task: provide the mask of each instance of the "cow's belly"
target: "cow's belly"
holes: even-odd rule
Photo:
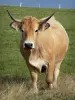
[[[68,37],[65,33],[64,37],[63,35],[61,39],[60,37],[58,41],[55,41],[55,45],[56,45],[55,48],[55,57],[57,62],[58,60],[58,62],[62,60],[63,60],[64,57],[68,49],[69,41]],[[57,43],[58,44],[56,44],[56,43]]]

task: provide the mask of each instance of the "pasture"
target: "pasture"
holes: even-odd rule
[[[22,8],[16,7],[4,6],[0,6],[0,100],[38,100],[75,100],[75,9],[58,9],[40,8],[28,8],[20,7]],[[19,46],[21,33],[14,30],[10,28],[9,23],[10,25],[11,20],[6,11],[7,10],[9,10],[14,17],[18,19],[23,19],[24,16],[34,16],[40,19],[41,18],[48,16],[54,12],[56,12],[55,16],[57,20],[61,22],[62,26],[63,25],[67,32],[70,40],[69,47],[68,51],[63,62],[61,66],[61,70],[58,81],[58,87],[59,88],[50,90],[46,88],[45,77],[45,75],[43,74],[39,74],[39,82],[38,80],[39,93],[37,94],[32,94],[32,92],[30,89],[31,81],[30,74],[28,70],[24,60],[20,53]]]

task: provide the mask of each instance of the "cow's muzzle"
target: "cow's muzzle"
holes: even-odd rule
[[[24,44],[24,48],[26,48],[30,49],[34,48],[34,46],[32,42],[25,42]]]

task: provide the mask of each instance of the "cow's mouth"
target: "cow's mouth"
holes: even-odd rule
[[[30,50],[35,48],[28,47],[24,47],[25,50]]]
[[[23,48],[28,50],[29,49],[34,49],[30,47],[25,47]]]

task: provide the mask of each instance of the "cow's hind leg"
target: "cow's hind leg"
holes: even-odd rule
[[[60,70],[60,66],[62,61],[60,62],[59,62],[56,64],[55,65],[54,76],[53,83],[52,84],[54,88],[57,88],[57,81],[59,74]]]
[[[38,91],[37,85],[37,81],[38,77],[37,72],[35,69],[31,69],[30,71],[32,82],[33,87],[33,91],[31,92],[37,93]]]
[[[53,56],[53,59],[51,59],[47,70],[48,70],[47,74],[47,78],[46,81],[48,85],[48,86],[50,89],[54,87],[52,85],[53,79],[54,67],[55,60]]]

